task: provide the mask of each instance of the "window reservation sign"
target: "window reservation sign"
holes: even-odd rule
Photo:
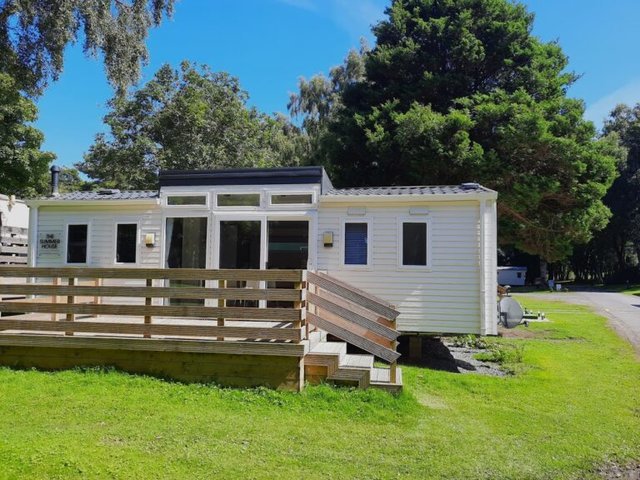
[[[61,239],[62,235],[60,231],[50,231],[48,232],[39,232],[38,239],[38,258],[47,257],[60,257],[62,248],[62,244]]]

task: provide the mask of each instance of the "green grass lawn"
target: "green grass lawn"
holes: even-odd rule
[[[517,349],[522,355],[505,355],[507,361],[523,360],[509,368],[518,373],[504,378],[438,372],[418,367],[404,367],[405,393],[396,397],[383,392],[311,387],[300,394],[263,390],[232,390],[200,385],[187,385],[105,371],[47,373],[0,369],[0,478],[361,478],[519,478],[591,478],[595,467],[610,459],[622,464],[640,458],[640,365],[630,347],[605,326],[605,321],[582,307],[527,299],[524,304],[534,310],[544,310],[553,321],[517,330],[523,338],[492,339],[501,349]]]

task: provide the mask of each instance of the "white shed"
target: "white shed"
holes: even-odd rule
[[[398,330],[404,333],[496,334],[496,269],[496,192],[473,183],[453,186],[432,186],[335,189],[321,167],[298,167],[294,168],[205,171],[168,171],[159,173],[159,190],[76,192],[30,201],[30,266],[112,266],[223,268],[301,268],[322,272],[388,301],[399,309]]]
[[[498,269],[498,284],[502,285],[519,286],[524,286],[525,284],[527,269],[527,267],[519,266],[499,266]]]

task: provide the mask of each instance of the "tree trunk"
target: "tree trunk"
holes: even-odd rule
[[[540,257],[540,275],[542,282],[546,285],[548,281],[548,266],[547,261]]]

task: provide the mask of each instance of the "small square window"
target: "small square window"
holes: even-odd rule
[[[116,234],[116,263],[135,263],[137,255],[137,224],[118,224]]]
[[[256,207],[260,206],[260,194],[217,194],[217,205],[220,207]]]
[[[402,265],[407,266],[427,266],[427,222],[403,222],[402,227]]]
[[[344,265],[367,265],[368,261],[368,223],[345,223],[345,237],[344,241],[345,245],[344,254]]]
[[[68,225],[67,236],[67,263],[87,263],[87,249],[88,229],[88,225],[84,224],[78,225]]]

